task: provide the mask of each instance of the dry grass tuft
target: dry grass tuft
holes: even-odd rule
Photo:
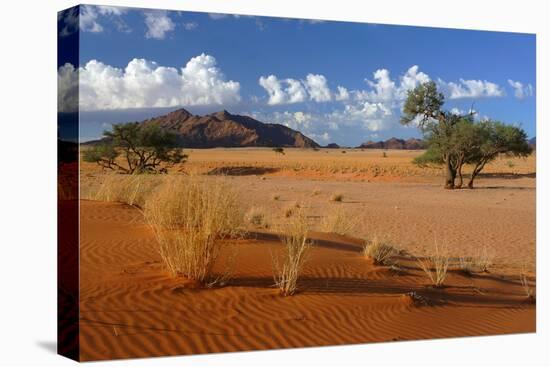
[[[429,256],[424,259],[417,258],[417,261],[420,267],[426,274],[430,280],[431,284],[435,287],[442,287],[446,278],[449,265],[449,258],[443,254],[437,242],[436,241],[433,254]]]
[[[286,233],[281,237],[285,247],[282,259],[272,255],[272,260],[274,271],[275,284],[279,289],[282,295],[287,296],[293,295],[297,289],[297,281],[305,263],[307,252],[310,247],[310,243],[307,239],[308,227],[307,219],[303,209],[299,209],[288,224],[285,230]]]
[[[468,275],[478,272],[488,272],[490,267],[492,266],[494,257],[490,251],[488,250],[487,246],[484,246],[480,249],[479,249],[475,255],[471,257],[463,257],[459,258],[459,265],[458,263],[459,270]]]
[[[264,210],[260,208],[256,207],[253,207],[249,209],[249,210],[245,215],[245,221],[257,227],[263,228],[267,228],[269,227]]]
[[[535,293],[529,282],[527,271],[523,268],[520,275],[520,281],[526,297],[526,300],[530,303],[536,303],[536,298]]]
[[[356,221],[347,214],[345,210],[341,206],[337,206],[330,214],[323,218],[321,224],[321,228],[323,232],[336,233],[336,234],[345,235],[351,233],[355,229],[356,225]]]
[[[312,194],[313,196],[317,196],[321,194],[322,191],[318,188],[317,188],[313,190]]]
[[[340,202],[342,202],[344,197],[344,195],[340,193],[336,193],[338,194],[333,194],[330,198],[331,201]]]
[[[381,240],[379,236],[375,235],[373,239],[365,241],[363,251],[363,255],[368,258],[372,259],[375,265],[394,265],[393,257],[399,252],[396,249]]]
[[[272,198],[273,201],[279,201],[280,199],[280,195],[278,194],[273,194],[271,198]]]
[[[161,182],[158,176],[142,174],[129,175],[115,174],[110,174],[105,176],[97,191],[89,193],[85,198],[93,200],[123,203],[141,208],[143,208],[148,198],[156,187]]]
[[[215,277],[212,269],[220,257],[222,248],[227,244],[226,239],[233,237],[240,233],[239,228],[241,224],[242,216],[239,209],[239,200],[231,186],[221,179],[213,181],[192,177],[184,179],[167,179],[151,199],[147,201],[145,208],[145,216],[155,233],[159,246],[160,255],[168,271],[175,276],[183,276],[209,286],[228,278],[228,273]]]
[[[283,212],[285,217],[288,218],[290,218],[295,212],[301,208],[301,206],[299,203],[295,202],[294,202],[289,205],[285,207]]]

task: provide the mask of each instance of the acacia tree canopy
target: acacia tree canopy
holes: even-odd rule
[[[157,125],[144,125],[137,123],[114,124],[112,131],[104,131],[104,142],[90,148],[83,153],[83,160],[90,162],[94,162],[106,169],[117,170],[127,174],[140,173],[152,173],[165,172],[166,168],[178,163],[184,163],[187,157],[177,145],[177,135],[172,131],[162,128]]]
[[[474,180],[488,162],[493,161],[500,153],[512,156],[528,156],[532,151],[527,141],[527,135],[521,128],[505,124],[499,121],[490,120],[475,122],[472,113],[465,115],[459,115],[441,109],[444,103],[444,96],[438,92],[434,82],[427,82],[408,92],[408,96],[403,108],[402,123],[407,124],[417,122],[424,135],[428,148],[424,154],[414,160],[418,165],[437,164],[443,164],[446,170],[445,187],[450,189],[463,187],[462,168],[464,164],[473,164],[473,171],[467,187],[473,188]],[[458,183],[454,182],[458,176]]]

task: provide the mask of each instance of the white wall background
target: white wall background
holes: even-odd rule
[[[63,366],[74,363],[55,354],[56,320],[56,61],[56,11],[75,5],[75,1],[12,1],[3,1],[0,12],[0,151],[0,273],[0,366]],[[549,198],[548,150],[544,145],[549,142],[546,124],[550,122],[548,89],[550,62],[550,29],[545,1],[537,0],[507,1],[453,0],[380,0],[376,1],[340,0],[321,1],[301,0],[122,0],[114,1],[104,0],[89,3],[201,11],[359,21],[382,23],[537,33],[537,102],[538,214],[537,218],[538,250],[538,334],[527,335],[453,339],[429,341],[373,344],[354,346],[134,360],[108,363],[114,366],[183,366],[190,365],[213,366],[307,366],[313,363],[320,366],[418,366],[434,365],[449,366],[536,366],[548,361],[548,296],[549,231],[547,223]],[[17,152],[16,159],[8,158],[7,152]]]

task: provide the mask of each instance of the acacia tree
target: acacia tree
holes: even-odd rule
[[[407,98],[404,105],[401,119],[401,123],[405,125],[416,123],[427,138],[429,147],[433,149],[432,154],[436,151],[445,167],[445,180],[444,187],[447,189],[454,189],[457,170],[457,162],[452,160],[457,158],[453,153],[451,139],[456,125],[463,119],[470,115],[462,116],[441,109],[445,101],[443,94],[437,90],[435,82],[431,81],[421,84],[414,89],[408,91]]]
[[[114,124],[112,131],[104,131],[104,142],[90,148],[83,153],[83,160],[90,162],[94,162],[106,169],[117,170],[126,174],[141,173],[151,173],[166,172],[166,168],[186,161],[187,155],[183,154],[182,149],[177,147],[177,137],[174,132],[162,128],[157,125],[142,125],[137,123]],[[122,155],[122,160],[116,159]]]
[[[508,156],[525,157],[531,154],[532,150],[527,140],[527,134],[523,129],[492,120],[489,120],[478,123],[475,132],[477,138],[480,142],[476,148],[470,151],[468,160],[473,166],[473,170],[468,184],[468,188],[473,188],[475,179],[485,166],[486,164],[495,159],[499,155],[504,154]]]
[[[453,131],[448,140],[446,147],[449,151],[451,168],[456,171],[458,181],[454,188],[461,188],[463,184],[462,167],[467,163],[474,167],[468,184],[468,188],[473,188],[474,180],[483,169],[487,163],[493,160],[500,154],[505,154],[511,156],[526,156],[531,153],[531,149],[526,139],[526,134],[522,129],[495,121],[484,121],[476,123],[470,118],[462,118],[454,127]],[[426,165],[431,163],[438,164],[443,163],[439,142],[431,136],[427,136],[429,149],[423,154],[415,159],[415,164]]]

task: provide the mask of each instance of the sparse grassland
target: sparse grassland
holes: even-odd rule
[[[81,194],[83,198],[94,200],[125,203],[126,204],[143,208],[147,199],[151,194],[156,186],[161,182],[161,177],[156,175],[140,174],[127,175],[112,173],[104,176],[100,184],[93,189],[88,190],[88,192]]]
[[[285,148],[285,155],[275,154],[268,148],[218,148],[216,149],[195,149],[188,151],[189,155],[188,161],[183,165],[174,167],[171,171],[183,170],[200,174],[204,174],[222,169],[226,171],[237,170],[245,168],[263,175],[311,177],[343,181],[360,180],[418,182],[433,181],[437,182],[441,174],[441,168],[436,166],[420,167],[412,163],[413,159],[422,154],[423,150],[413,151],[400,150],[354,149],[346,150],[348,154],[328,154],[338,152],[322,149],[326,154],[309,149]],[[500,157],[486,166],[483,172],[489,175],[510,174],[519,175],[534,174],[536,157],[534,154],[526,158],[518,158]],[[83,162],[87,170],[100,170],[96,165]],[[462,173],[467,176],[473,167],[465,166]],[[513,173],[510,166],[508,162],[513,162]],[[382,159],[384,151],[388,157]]]

